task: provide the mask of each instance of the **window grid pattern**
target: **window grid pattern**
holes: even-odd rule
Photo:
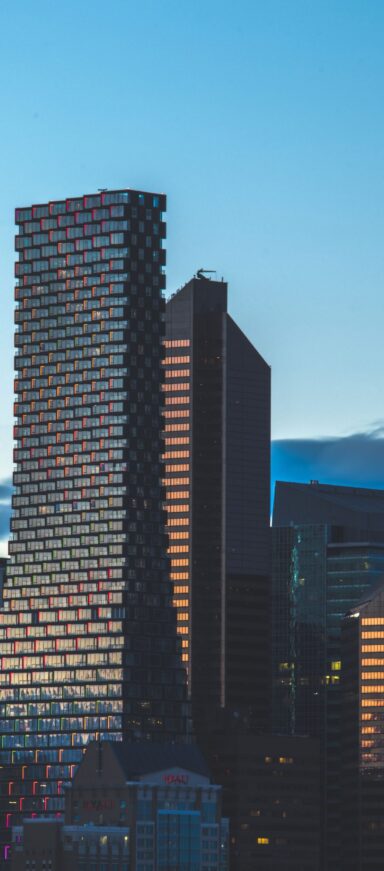
[[[164,196],[128,191],[116,191],[16,210],[17,235],[15,461],[11,556],[0,621],[0,734],[0,764],[9,781],[3,806],[7,831],[20,815],[63,811],[63,784],[70,779],[88,741],[96,738],[171,739],[184,733],[184,673],[179,658],[171,585],[168,579],[161,480],[161,358],[164,312]]]
[[[384,702],[382,698],[384,681],[384,646],[377,643],[379,639],[384,637],[384,616],[381,595],[376,595],[367,609],[376,607],[375,603],[378,603],[377,609],[378,615],[371,617],[359,616],[359,644],[360,652],[359,661],[360,677],[359,681],[360,699],[360,722],[359,726],[360,762],[362,772],[373,771],[377,769],[381,772],[384,761],[384,716],[383,712]],[[370,632],[364,631],[366,626],[370,626]]]

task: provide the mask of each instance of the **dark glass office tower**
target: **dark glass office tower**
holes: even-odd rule
[[[344,614],[380,584],[384,577],[384,491],[322,485],[315,481],[308,485],[277,482],[273,521],[273,694],[274,730],[278,732],[304,734],[319,737],[323,748],[324,792],[324,844],[323,867],[329,871],[340,868],[340,767],[343,714],[340,689],[341,658],[341,625]]]
[[[90,738],[181,740],[185,732],[184,671],[181,666],[167,567],[161,480],[161,367],[164,309],[163,251],[165,196],[125,190],[80,197],[17,210],[16,367],[16,438],[11,555],[4,592],[4,609],[0,615],[1,765],[8,782],[2,793],[7,830],[19,815],[61,812],[63,805],[62,786],[71,776]]]
[[[166,309],[165,434],[164,454],[166,503],[172,579],[184,660],[188,670],[194,720],[199,732],[212,725],[214,715],[222,709],[244,715],[250,725],[261,730],[268,728],[270,669],[269,605],[270,599],[269,461],[270,449],[270,368],[227,313],[227,283],[197,277],[191,280],[168,301]]]

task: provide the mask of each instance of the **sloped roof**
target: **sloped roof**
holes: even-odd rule
[[[210,773],[206,763],[197,745],[193,744],[188,745],[182,744],[158,744],[150,742],[113,742],[107,742],[115,754],[124,771],[127,780],[134,779],[138,776],[175,767],[182,768],[201,775],[210,778]]]

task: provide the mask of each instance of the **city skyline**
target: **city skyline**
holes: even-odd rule
[[[145,0],[52,4],[52,0],[4,0],[0,7],[0,98],[3,133],[0,143],[0,587],[0,866],[11,867],[56,864],[44,831],[81,871],[100,854],[101,867],[131,871],[183,865],[191,871],[297,870],[340,871],[341,867],[377,868],[384,838],[382,744],[384,699],[384,525],[383,298],[384,6],[375,0],[243,0],[236,6],[228,0]]]
[[[382,367],[381,319],[384,266],[381,242],[383,233],[381,160],[384,126],[378,107],[384,80],[382,49],[384,11],[381,5],[342,0],[336,4],[242,2],[235,14],[229,2],[189,6],[168,0],[165,7],[147,0],[138,8],[113,0],[106,14],[101,0],[92,3],[92,16],[71,1],[57,11],[45,0],[33,4],[3,5],[0,14],[3,117],[8,119],[7,136],[2,137],[0,240],[0,363],[3,375],[0,387],[0,481],[11,475],[13,287],[13,210],[18,202],[43,202],[103,186],[163,190],[168,194],[169,262],[167,273],[168,293],[173,292],[201,267],[215,268],[233,287],[233,316],[273,369],[273,438],[315,439],[367,432],[381,413],[380,384],[376,374]]]

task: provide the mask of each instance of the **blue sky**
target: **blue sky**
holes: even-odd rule
[[[231,313],[273,368],[273,435],[280,443],[362,435],[367,449],[383,435],[369,435],[383,415],[384,154],[383,86],[384,82],[384,4],[379,0],[240,0],[236,4],[227,0],[141,0],[140,4],[131,0],[68,0],[62,5],[49,0],[2,0],[0,7],[0,288],[0,479],[6,479],[11,472],[13,265],[13,207],[92,191],[100,187],[139,187],[168,193],[168,291],[173,292],[200,267],[214,268],[229,281]],[[282,470],[297,469],[286,450],[279,450],[286,459]],[[381,470],[372,476],[380,483]]]

